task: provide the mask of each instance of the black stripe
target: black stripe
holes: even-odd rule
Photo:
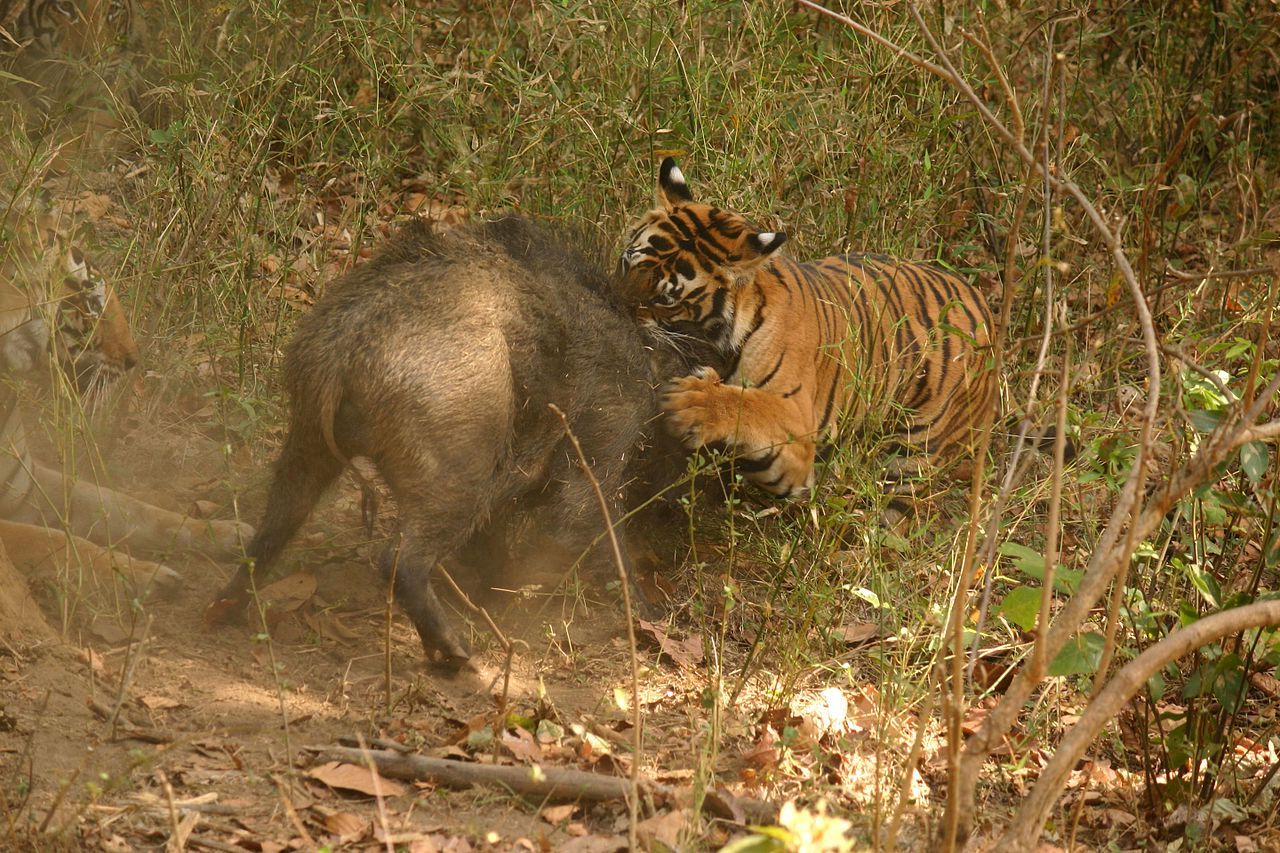
[[[776,362],[772,368],[758,383],[756,387],[762,387],[767,385],[777,373],[781,366],[786,355],[785,347],[778,357]]]
[[[773,448],[762,457],[741,457],[734,461],[734,467],[742,473],[748,475],[761,473],[769,469],[776,460],[780,452],[780,448]]]
[[[820,433],[828,427],[835,400],[837,389],[840,383],[838,377],[834,377],[830,384],[827,399],[822,417],[818,423],[818,429]]]

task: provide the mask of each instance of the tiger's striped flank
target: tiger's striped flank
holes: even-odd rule
[[[799,496],[813,488],[816,448],[846,430],[879,429],[905,452],[888,468],[891,480],[946,466],[968,456],[995,414],[997,383],[987,357],[994,320],[981,291],[962,278],[934,264],[900,261],[874,254],[847,254],[801,263],[778,252],[787,235],[755,228],[740,214],[695,201],[679,167],[668,157],[659,170],[658,206],[644,215],[633,229],[621,259],[621,281],[641,323],[653,335],[677,347],[694,339],[713,344],[724,357],[723,374],[708,367],[672,381],[663,400],[668,425],[689,447],[724,446],[738,457],[737,469],[751,481],[776,495]]]

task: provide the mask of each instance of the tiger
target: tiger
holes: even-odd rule
[[[668,156],[658,169],[658,204],[634,224],[619,262],[620,286],[639,323],[654,337],[678,348],[687,343],[711,344],[719,354],[720,369],[704,365],[667,383],[661,403],[668,429],[690,449],[723,448],[736,457],[735,470],[748,481],[777,496],[794,499],[813,492],[818,449],[846,430],[881,432],[895,451],[884,472],[895,493],[909,492],[911,479],[933,469],[946,469],[972,453],[977,439],[992,424],[997,396],[997,379],[988,359],[994,320],[982,291],[959,276],[935,264],[897,260],[878,254],[844,254],[798,263],[779,251],[787,239],[784,232],[760,230],[739,213],[696,201],[676,161]]]
[[[170,567],[131,556],[134,550],[160,555],[180,550],[201,549],[217,560],[237,558],[254,531],[241,522],[193,519],[42,465],[32,455],[24,422],[23,395],[19,383],[65,375],[69,387],[84,397],[98,396],[140,362],[139,348],[117,294],[78,245],[50,249],[23,239],[11,239],[2,244],[8,255],[0,260],[0,540],[13,563],[29,573],[48,572],[72,562],[84,566],[99,581],[122,576],[139,589],[174,590],[180,575]]]
[[[132,47],[138,32],[131,0],[0,0],[0,51],[14,53],[26,51],[49,57],[61,54],[87,59],[105,48]]]
[[[140,71],[146,62],[144,28],[131,0],[0,0],[0,120],[32,140],[51,144],[50,167],[56,172],[68,172],[84,165],[96,165],[131,149],[135,145],[128,130],[129,116],[144,113],[144,81]]]

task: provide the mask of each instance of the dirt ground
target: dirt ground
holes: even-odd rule
[[[559,571],[519,580],[520,589],[491,595],[488,604],[502,630],[527,645],[513,658],[506,716],[496,713],[504,688],[506,655],[473,617],[469,636],[477,651],[471,667],[452,674],[426,664],[413,630],[397,611],[388,624],[385,594],[371,559],[380,549],[359,530],[358,490],[348,479],[308,524],[262,597],[269,601],[270,639],[255,625],[206,628],[202,612],[233,569],[192,553],[168,559],[186,578],[179,592],[136,608],[81,601],[59,639],[0,646],[0,763],[9,839],[41,850],[53,844],[110,851],[144,848],[239,850],[313,849],[317,845],[383,848],[388,838],[402,849],[615,849],[626,842],[627,812],[622,802],[549,810],[494,789],[456,791],[382,781],[400,793],[371,798],[367,769],[350,767],[355,781],[309,776],[325,762],[311,748],[393,739],[423,754],[489,763],[536,763],[625,775],[629,766],[629,647],[617,592],[595,589],[551,596]],[[644,635],[642,700],[647,720],[647,776],[687,790],[706,762],[694,747],[704,716],[693,654],[701,655],[700,637],[680,642],[674,629],[663,640],[674,655],[657,660],[655,634]],[[212,499],[225,515],[230,493],[217,477],[219,446],[195,434],[175,443],[171,432],[163,447],[135,435],[119,443],[124,484],[134,493],[177,508]],[[261,499],[265,459],[247,451],[237,460],[248,484],[242,513],[251,520]],[[44,590],[40,594],[49,623],[60,629],[67,604]],[[668,819],[666,827],[649,827],[673,840],[679,824]]]

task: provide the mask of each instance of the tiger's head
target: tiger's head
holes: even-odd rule
[[[77,247],[70,246],[64,256],[63,292],[57,301],[56,332],[53,345],[60,365],[82,394],[99,392],[139,363],[139,350],[118,297],[99,272]]]
[[[683,175],[673,158],[667,157],[661,164],[658,182],[658,206],[643,215],[633,229],[618,266],[624,299],[635,308],[637,320],[652,333],[676,345],[680,336],[724,343],[732,323],[735,291],[753,279],[758,269],[785,243],[785,233],[760,231],[738,213],[695,201]]]

